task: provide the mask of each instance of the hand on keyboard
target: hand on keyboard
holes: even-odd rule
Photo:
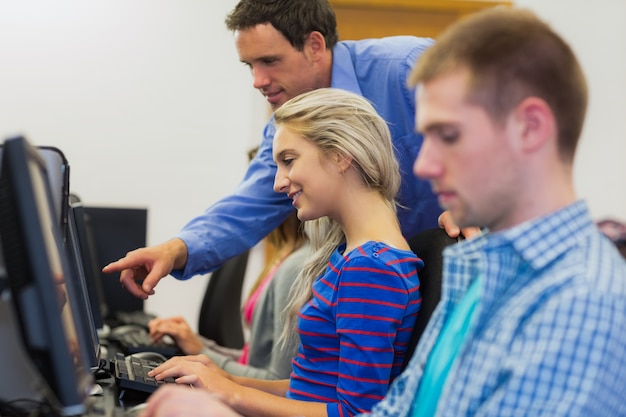
[[[151,351],[160,353],[168,358],[173,356],[182,354],[180,348],[171,340],[162,340],[158,342],[153,342],[149,334],[147,329],[137,325],[123,325],[112,329],[110,333],[109,340],[118,344],[125,354],[131,354],[139,352]]]
[[[156,361],[150,358],[143,357],[139,354],[125,356],[121,353],[117,353],[115,360],[111,361],[112,370],[116,383],[121,389],[126,389],[150,393],[154,392],[157,388],[164,384],[171,383],[175,383],[174,378],[166,378],[158,382],[155,378],[148,376],[148,372],[156,367],[162,362]]]

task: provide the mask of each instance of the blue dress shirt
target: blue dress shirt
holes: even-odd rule
[[[474,276],[483,276],[481,297],[476,308],[473,324],[443,387],[435,416],[626,416],[626,263],[611,242],[596,229],[584,202],[579,201],[550,215],[498,233],[485,235],[445,248],[442,299],[431,319],[407,369],[394,383],[385,399],[373,408],[372,416],[404,417],[408,415],[427,359],[443,324]]]
[[[407,79],[414,64],[423,51],[434,42],[429,39],[404,36],[368,40],[339,42],[333,50],[332,79],[331,87],[345,89],[361,95],[369,100],[389,125],[403,179],[398,198],[401,207],[398,213],[404,235],[408,238],[420,231],[428,228],[437,227],[437,219],[441,210],[428,182],[416,179],[411,171],[423,138],[415,132],[415,92],[407,87]],[[184,271],[175,271],[171,274],[180,279],[186,279],[194,275],[212,271],[226,260],[253,246],[284,220],[293,209],[291,202],[285,194],[274,193],[273,186],[276,167],[272,157],[272,143],[275,130],[272,118],[263,131],[263,138],[256,157],[251,163],[242,181],[234,192],[211,206],[201,215],[190,221],[177,235],[187,244],[188,260]]]

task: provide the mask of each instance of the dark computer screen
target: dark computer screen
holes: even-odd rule
[[[89,218],[95,244],[96,256],[101,264],[99,268],[126,255],[129,251],[146,246],[147,226],[147,208],[100,207],[84,206],[85,212]],[[103,273],[100,268],[99,273],[109,314],[109,318],[114,318],[117,312],[144,311],[144,301],[134,296],[128,291],[120,290],[119,274]]]
[[[66,281],[71,273],[64,249],[62,233],[50,186],[45,162],[37,150],[22,136],[4,141],[0,179],[0,235],[13,308],[17,319],[24,347],[34,366],[47,383],[47,387],[42,387],[42,394],[59,413],[70,416],[82,414],[85,410],[85,400],[92,384],[92,374],[85,368],[73,314],[68,302],[68,290]]]
[[[104,318],[108,313],[108,307],[105,299],[98,259],[96,251],[94,237],[91,228],[90,220],[81,201],[76,201],[70,204],[70,220],[75,228],[86,285],[93,318],[96,329],[104,329]]]
[[[73,308],[79,341],[81,345],[82,356],[85,362],[85,366],[90,369],[98,369],[100,365],[100,356],[101,348],[87,287],[85,268],[82,257],[80,243],[78,236],[74,219],[74,213],[71,209],[68,213],[68,235],[65,244],[71,272],[69,279],[66,280],[71,307]]]

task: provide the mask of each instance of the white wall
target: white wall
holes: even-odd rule
[[[237,0],[54,0],[24,0],[0,2],[0,138],[23,132],[36,145],[53,145],[62,149],[71,163],[71,187],[89,205],[144,207],[149,208],[149,244],[163,242],[174,234],[191,218],[234,188],[246,168],[246,150],[258,142],[268,110],[260,95],[252,89],[249,71],[238,61],[231,36],[222,22]],[[572,43],[589,78],[592,100],[576,167],[576,180],[579,194],[588,200],[595,218],[611,216],[626,221],[626,48],[622,45],[626,37],[626,3],[621,0],[521,0],[516,3],[530,7],[549,22]],[[148,301],[147,308],[164,315],[183,314],[194,326],[206,279],[197,278],[182,283],[168,278],[157,287],[157,294]]]
[[[258,142],[267,114],[261,95],[252,89],[249,70],[238,61],[231,34],[224,26],[224,17],[236,5],[236,0],[97,0],[91,1],[69,0],[26,0],[18,2],[0,1],[0,138],[23,132],[36,145],[56,145],[66,154],[71,166],[71,187],[88,205],[143,207],[149,208],[148,243],[158,243],[171,237],[192,217],[233,189],[242,177],[247,164],[247,149]],[[200,278],[181,283],[170,278],[159,284],[156,296],[148,302],[147,308],[168,315],[181,312],[194,324],[206,281]]]
[[[530,8],[547,21],[569,42],[577,55],[586,74],[590,93],[590,101],[584,129],[577,155],[575,170],[575,182],[579,196],[588,200],[593,216],[597,219],[612,217],[626,222],[626,45],[626,2],[622,0],[516,0],[517,5]]]

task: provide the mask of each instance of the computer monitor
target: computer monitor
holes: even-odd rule
[[[64,241],[66,237],[68,219],[69,183],[69,174],[70,170],[68,161],[61,150],[52,146],[36,146],[37,150],[45,162],[48,174],[48,180],[52,193],[52,199],[57,218],[59,219],[62,234]],[[0,143],[0,160],[2,160],[3,147]]]
[[[148,212],[147,208],[129,207],[99,207],[88,205],[84,207],[86,214],[89,218],[94,240],[97,260],[101,263],[100,268],[108,263],[119,259],[126,255],[129,251],[146,246],[147,226],[147,218]],[[99,269],[99,278],[101,282],[108,311],[108,316],[105,316],[105,321],[110,318],[114,321],[119,312],[136,312],[144,310],[144,300],[134,296],[128,291],[120,290],[119,274],[104,273]]]
[[[45,386],[40,387],[43,396],[58,413],[69,416],[79,415],[85,412],[86,398],[92,386],[93,377],[85,367],[81,354],[73,314],[67,302],[67,287],[65,282],[71,273],[63,246],[63,240],[50,187],[45,163],[39,152],[22,137],[7,139],[4,143],[0,176],[0,234],[13,309],[18,322],[23,345],[34,366],[46,382]]]
[[[78,230],[71,230],[74,225],[70,208],[70,167],[67,159],[61,150],[52,146],[36,146],[37,150],[45,162],[48,179],[54,206],[63,238],[74,280],[68,280],[68,284],[73,284],[68,289],[68,296],[76,301],[70,302],[71,307],[75,309],[74,316],[78,326],[78,337],[81,342],[81,350],[87,367],[91,368],[99,366],[99,360],[100,346],[97,334],[97,326],[94,330],[94,323],[101,323],[101,319],[98,311],[98,322],[91,311],[90,304],[85,304],[85,285],[83,273],[83,263],[82,256],[75,258],[80,248],[77,236],[70,237],[71,233],[77,234]],[[2,153],[2,145],[0,145],[0,161]]]
[[[68,216],[75,229],[83,267],[84,276],[94,324],[97,330],[103,330],[105,327],[104,318],[108,313],[108,309],[101,280],[98,257],[96,251],[94,237],[91,228],[89,216],[86,212],[82,202],[77,200],[70,203],[70,216]]]
[[[74,213],[71,209],[68,213],[68,234],[65,245],[71,271],[70,277],[66,280],[68,289],[68,294],[71,306],[73,308],[76,321],[78,339],[81,345],[81,352],[87,368],[94,370],[100,369],[100,359],[101,347],[88,293],[85,271],[81,251],[81,244],[79,240],[74,219]]]

